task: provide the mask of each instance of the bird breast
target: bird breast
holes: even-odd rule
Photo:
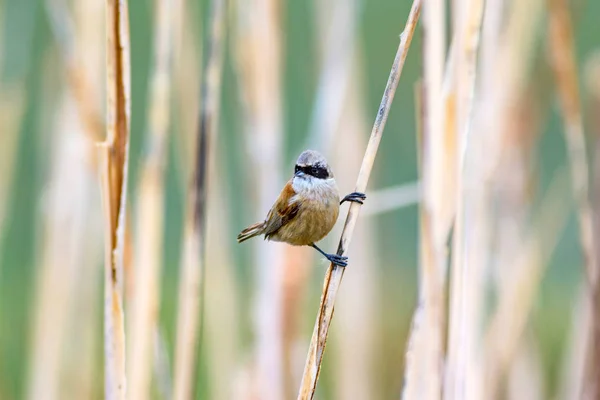
[[[297,217],[284,226],[277,232],[280,240],[295,245],[308,245],[319,241],[329,233],[335,224],[337,220],[339,212],[339,194],[337,186],[334,179],[321,179],[310,177],[295,177],[292,182],[292,186],[296,194],[292,197],[291,202],[297,202],[300,206]]]

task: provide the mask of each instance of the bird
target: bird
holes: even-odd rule
[[[334,254],[327,254],[315,244],[325,237],[332,229],[338,218],[340,205],[347,201],[363,204],[366,194],[359,192],[352,192],[340,200],[338,188],[333,173],[324,156],[314,150],[305,150],[299,156],[296,162],[293,176],[285,185],[267,215],[264,221],[250,225],[237,236],[238,244],[256,236],[264,235],[264,240],[283,242],[297,246],[311,246],[332,263],[341,267],[347,266],[347,257]]]

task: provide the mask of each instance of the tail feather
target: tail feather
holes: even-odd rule
[[[264,222],[260,222],[252,225],[243,230],[237,237],[238,244],[253,237],[260,235],[264,232]]]

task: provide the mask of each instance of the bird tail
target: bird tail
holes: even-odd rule
[[[251,238],[262,234],[264,230],[264,221],[262,222],[256,223],[248,227],[241,232],[237,237],[238,244],[239,243],[240,243]]]

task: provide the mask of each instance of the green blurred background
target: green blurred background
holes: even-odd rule
[[[44,224],[44,194],[47,186],[57,87],[64,84],[65,77],[57,47],[42,0],[1,0],[2,40],[2,82],[22,82],[26,92],[23,118],[18,126],[18,139],[14,180],[7,193],[8,209],[0,241],[0,397],[7,400],[24,398],[28,363],[32,309]],[[381,261],[372,267],[381,269],[378,274],[383,327],[377,335],[382,362],[377,378],[382,398],[397,398],[401,387],[405,344],[417,290],[418,207],[410,206],[375,217],[376,249]],[[250,248],[235,245],[235,234],[256,217],[245,200],[243,131],[238,85],[232,54],[228,47],[225,58],[218,147],[227,167],[218,173],[230,197],[228,210],[230,226],[226,227],[234,253],[235,279],[240,289],[240,353],[252,347],[252,269]],[[316,1],[281,1],[282,12],[284,153],[283,175],[287,176],[305,141],[315,97],[319,68],[314,14]],[[534,333],[539,342],[549,393],[553,391],[560,372],[575,294],[583,275],[576,220],[572,215],[551,261],[532,317]],[[367,193],[376,189],[416,181],[417,169],[413,86],[420,76],[421,58],[421,36],[417,34],[409,54],[387,125]],[[374,118],[410,5],[409,1],[363,0],[360,5],[358,41],[365,95],[365,114],[369,124]],[[145,132],[153,32],[153,2],[146,0],[130,2],[132,100],[129,199],[134,205]],[[161,323],[171,355],[174,340],[177,280],[179,271],[185,195],[188,186],[177,160],[178,145],[171,135],[166,179],[165,242]],[[562,124],[556,103],[552,100],[549,112],[543,123],[538,155],[539,193],[544,191],[554,171],[565,164],[565,147],[562,134]],[[580,68],[600,43],[600,2],[580,0],[571,3],[575,21],[577,53]],[[318,300],[324,268],[318,263],[312,270],[304,330],[307,344]],[[189,0],[193,26],[184,26],[202,39],[207,31],[207,3]],[[332,398],[333,393],[328,356],[334,354],[328,350],[320,385],[321,398]],[[211,367],[202,361],[199,375],[199,399],[208,396],[202,388],[207,386],[206,370]],[[98,399],[103,384],[98,379]],[[99,341],[97,351],[100,360],[102,347]],[[543,43],[539,48],[540,57],[544,56]],[[99,327],[102,313],[97,313]],[[332,330],[339,329],[334,320]]]

